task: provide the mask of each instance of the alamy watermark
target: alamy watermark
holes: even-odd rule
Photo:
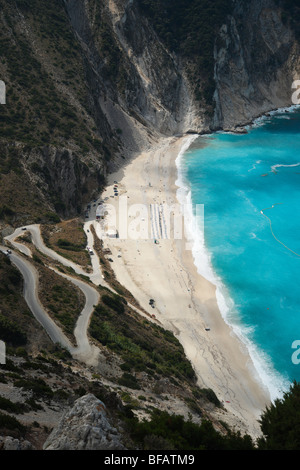
[[[5,365],[6,363],[6,344],[1,339],[0,342],[0,363],[1,365]],[[6,104],[6,86],[4,81],[0,80],[0,103],[1,105]]]
[[[128,205],[128,200],[127,196],[119,196],[118,206],[107,203],[101,203],[96,210],[96,219],[99,223],[99,228],[102,239],[109,238],[118,238],[124,240],[128,239],[135,240],[154,240],[155,244],[160,240],[186,240],[186,249],[191,249],[194,241],[197,234],[203,234],[204,230],[204,204],[183,204],[175,203],[170,205],[164,202],[160,203],[155,202],[149,205],[143,204],[136,204]]]
[[[6,104],[6,86],[4,81],[0,80],[0,104]]]
[[[5,363],[6,365],[6,346],[4,342],[0,340],[0,364],[4,365]]]
[[[291,348],[296,350],[292,353],[291,359],[293,364],[298,365],[300,364],[300,340],[296,340],[292,342]],[[292,102],[295,106],[300,104],[300,80],[295,80],[292,84],[292,89],[295,90],[292,95]]]
[[[295,80],[292,84],[292,89],[295,90],[292,95],[292,103],[295,105],[299,105],[300,103],[300,80]]]
[[[296,349],[295,350],[291,357],[292,361],[293,364],[298,365],[300,364],[300,340],[294,340],[292,344],[292,349]]]

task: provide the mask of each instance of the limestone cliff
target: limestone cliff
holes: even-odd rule
[[[292,83],[300,75],[300,53],[299,44],[296,40],[294,31],[282,22],[282,10],[271,0],[253,0],[249,2],[237,0],[233,14],[228,16],[216,39],[214,55],[215,59],[215,75],[216,85],[215,100],[216,104],[213,124],[214,128],[228,129],[251,122],[255,117],[274,109],[292,105]]]
[[[127,157],[152,145],[154,138],[189,132],[207,132],[217,129],[230,129],[248,122],[259,115],[272,109],[291,104],[291,85],[299,72],[299,46],[295,34],[295,24],[291,21],[292,12],[283,11],[284,0],[220,0],[216,2],[193,0],[188,4],[184,1],[154,0],[53,0],[49,1],[21,0],[11,3],[0,0],[2,29],[0,39],[1,58],[0,77],[7,85],[7,104],[0,106],[0,172],[2,179],[0,190],[0,210],[11,223],[23,223],[30,219],[38,221],[51,211],[65,217],[80,213],[84,204],[101,190],[108,170],[116,163],[120,165]]]
[[[71,23],[83,49],[87,54],[89,73],[101,88],[95,98],[111,127],[122,130],[122,145],[131,150],[140,150],[145,144],[150,133],[168,135],[185,132],[192,128],[202,130],[204,120],[192,96],[181,59],[164,45],[155,32],[153,26],[141,13],[137,7],[137,2],[121,0],[110,0],[97,15],[96,6],[93,0],[83,3],[78,0],[67,0],[65,4]],[[103,45],[103,28],[113,43],[105,55],[101,49]],[[108,52],[113,52],[119,63],[109,63]],[[97,18],[100,23],[100,30],[98,29]],[[104,70],[109,65],[110,70]],[[112,80],[107,79],[108,74]]]
[[[126,450],[121,441],[123,437],[111,423],[107,413],[105,405],[92,394],[87,394],[76,401],[73,407],[64,414],[58,425],[52,432],[46,441],[43,447],[44,450]]]

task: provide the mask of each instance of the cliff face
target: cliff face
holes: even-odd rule
[[[292,105],[292,82],[299,77],[300,67],[300,56],[299,43],[296,41],[294,31],[282,22],[282,10],[271,0],[252,0],[251,2],[237,1],[233,14],[228,17],[217,36],[214,54],[215,58],[215,74],[216,86],[215,99],[216,103],[213,127],[218,128],[229,129],[237,125],[242,125],[250,122],[253,118],[273,109]]]
[[[6,84],[6,105],[0,106],[0,173],[1,177],[0,194],[0,208],[13,215],[5,218],[11,223],[19,224],[47,219],[46,214],[56,212],[63,216],[77,215],[83,204],[100,191],[106,172],[106,163],[118,147],[118,136],[111,129],[100,109],[95,106],[93,98],[93,88],[89,87],[83,52],[80,48],[61,2],[54,0],[43,2],[19,0],[11,3],[0,0],[0,18],[1,22],[0,45],[1,54],[0,77]]]
[[[91,79],[98,84],[97,102],[112,128],[116,128],[122,131],[122,144],[130,150],[140,150],[145,143],[143,136],[151,133],[169,135],[189,131],[193,126],[194,130],[203,128],[203,119],[190,91],[180,58],[167,49],[160,40],[149,22],[140,12],[135,1],[111,0],[97,14],[94,0],[83,3],[78,0],[67,0],[65,4],[71,23],[83,49],[87,52],[87,65]],[[111,67],[109,80],[103,71],[111,59],[103,51],[103,27],[111,42],[109,53],[113,52],[118,61]]]
[[[1,56],[0,77],[7,84],[7,104],[0,107],[0,173],[2,177],[0,196],[2,213],[17,212],[20,224],[19,206],[26,220],[53,211],[65,217],[77,214],[85,203],[100,191],[108,168],[115,164],[120,165],[127,156],[152,144],[154,138],[189,132],[206,132],[217,129],[230,129],[248,122],[273,108],[291,105],[291,85],[300,70],[299,45],[287,13],[283,17],[280,3],[272,0],[235,0],[229,14],[224,0],[215,3],[192,1],[189,9],[186,5],[180,18],[183,2],[175,2],[176,15],[169,18],[162,16],[162,25],[152,12],[172,11],[167,0],[138,1],[134,0],[51,0],[47,1],[21,0],[11,3],[0,0],[2,29],[0,40]],[[197,43],[199,27],[204,28],[203,43]],[[16,185],[24,191],[14,191],[14,208],[9,193]],[[34,192],[41,206],[29,204]],[[223,12],[215,19],[216,7]],[[183,46],[178,45],[178,36],[183,40]],[[211,101],[211,90],[215,92]]]

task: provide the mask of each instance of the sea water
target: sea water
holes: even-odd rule
[[[247,347],[260,378],[269,389],[272,399],[282,396],[293,380],[300,381],[300,367],[296,341],[300,341],[300,141],[300,111],[297,107],[289,110],[279,110],[266,117],[256,121],[252,126],[247,128],[248,134],[217,133],[190,139],[188,150],[184,149],[177,162],[179,173],[179,199],[191,202],[192,210],[195,215],[197,205],[204,205],[204,224],[192,233],[194,240],[193,250],[194,260],[200,274],[213,281],[217,287],[217,297],[221,313]]]

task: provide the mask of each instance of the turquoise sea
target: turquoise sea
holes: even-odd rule
[[[194,215],[197,205],[204,204],[204,231],[200,225],[194,233],[193,255],[198,271],[217,285],[218,302],[223,316],[247,346],[262,381],[267,385],[273,399],[281,395],[293,380],[300,380],[300,281],[300,109],[295,107],[288,110],[279,110],[266,117],[257,120],[248,130],[247,134],[218,133],[198,137],[178,159],[179,181],[179,199],[184,196],[192,205]]]

